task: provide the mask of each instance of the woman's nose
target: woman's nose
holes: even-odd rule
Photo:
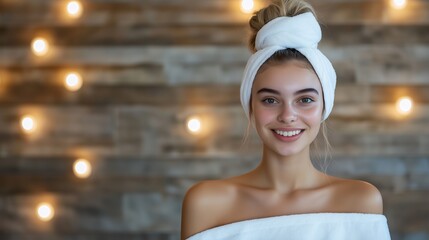
[[[291,123],[296,121],[297,120],[297,116],[295,110],[292,105],[286,104],[285,104],[279,113],[278,117],[278,121],[284,123]]]

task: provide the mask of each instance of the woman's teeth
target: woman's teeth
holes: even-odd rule
[[[275,130],[275,134],[276,132],[277,134],[282,136],[289,137],[297,135],[300,133],[301,133],[302,130],[289,131],[285,131]]]

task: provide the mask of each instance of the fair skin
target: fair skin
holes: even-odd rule
[[[327,175],[317,170],[312,164],[310,158],[310,145],[314,140],[319,132],[323,111],[323,93],[319,80],[314,72],[304,67],[301,62],[293,60],[288,62],[266,67],[256,76],[252,89],[251,107],[253,124],[263,143],[263,150],[261,162],[255,169],[242,175],[220,180],[204,181],[192,186],[187,192],[182,205],[182,216],[181,239],[185,239],[197,233],[214,227],[245,220],[283,215],[323,212],[355,212],[381,214],[383,211],[381,194],[375,187],[366,182],[339,178]]]

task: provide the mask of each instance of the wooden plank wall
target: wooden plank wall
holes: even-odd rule
[[[240,0],[217,0],[205,1],[183,0],[83,0],[84,12],[81,18],[73,21],[64,17],[64,0],[0,0],[0,239],[179,239],[181,204],[185,192],[193,184],[201,180],[222,178],[245,172],[258,164],[260,151],[256,135],[252,131],[246,145],[241,145],[247,124],[239,102],[239,87],[241,75],[249,54],[246,48],[248,15],[240,13]],[[324,37],[319,47],[332,61],[338,73],[338,82],[335,108],[329,121],[331,142],[334,147],[332,160],[328,172],[335,175],[371,181],[381,189],[393,239],[429,239],[429,1],[409,0],[405,10],[392,10],[387,0],[312,0],[322,22]],[[87,179],[77,179],[71,172],[73,161],[80,156],[88,159],[93,164],[93,175]],[[77,92],[69,92],[63,87],[62,78],[69,69],[79,71],[84,79],[83,88]],[[40,34],[52,43],[51,52],[44,58],[35,57],[30,51],[31,40]],[[397,98],[409,94],[415,101],[415,110],[406,118],[398,118],[394,105]],[[43,223],[35,217],[35,206],[41,201],[50,201],[57,212],[52,222]],[[18,122],[24,114],[34,114],[39,124],[37,133],[28,136],[22,133]],[[196,114],[200,116],[207,132],[199,136],[190,135],[185,128],[186,118]],[[263,6],[267,2],[256,1],[257,7]]]

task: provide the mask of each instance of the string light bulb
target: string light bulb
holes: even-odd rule
[[[75,175],[80,178],[86,178],[90,176],[91,175],[92,169],[91,165],[88,160],[83,159],[79,159],[77,160],[76,160],[73,166],[73,170]]]
[[[39,56],[43,56],[47,54],[49,50],[49,44],[47,40],[41,37],[38,37],[33,40],[31,46],[32,44],[32,50],[35,55]]]
[[[70,72],[72,73],[67,74],[65,78],[64,84],[66,88],[70,91],[75,91],[79,90],[82,86],[83,82],[82,83],[82,78],[79,73],[75,72]]]
[[[33,116],[27,115],[21,119],[21,126],[24,131],[28,133],[34,132],[36,128],[36,122]]]
[[[413,102],[411,98],[409,97],[401,97],[401,98],[397,100],[396,107],[398,112],[403,115],[409,115],[412,110],[413,106]]]
[[[252,12],[254,8],[254,1],[252,0],[242,0],[241,4],[241,8],[242,12],[247,13],[252,13]]]
[[[201,125],[202,127],[201,120],[197,117],[192,117],[188,119],[187,123],[187,127],[190,133],[196,134],[200,132],[201,130]]]
[[[405,7],[407,4],[407,0],[391,0],[391,4],[393,8],[397,9],[401,9],[405,8]]]
[[[46,222],[51,220],[54,217],[55,213],[54,209],[51,204],[45,202],[40,204],[39,204],[36,211],[39,218],[41,220]]]
[[[82,6],[80,2],[78,1],[69,1],[66,8],[67,10],[67,12],[70,17],[77,18],[81,16],[82,12]]]

